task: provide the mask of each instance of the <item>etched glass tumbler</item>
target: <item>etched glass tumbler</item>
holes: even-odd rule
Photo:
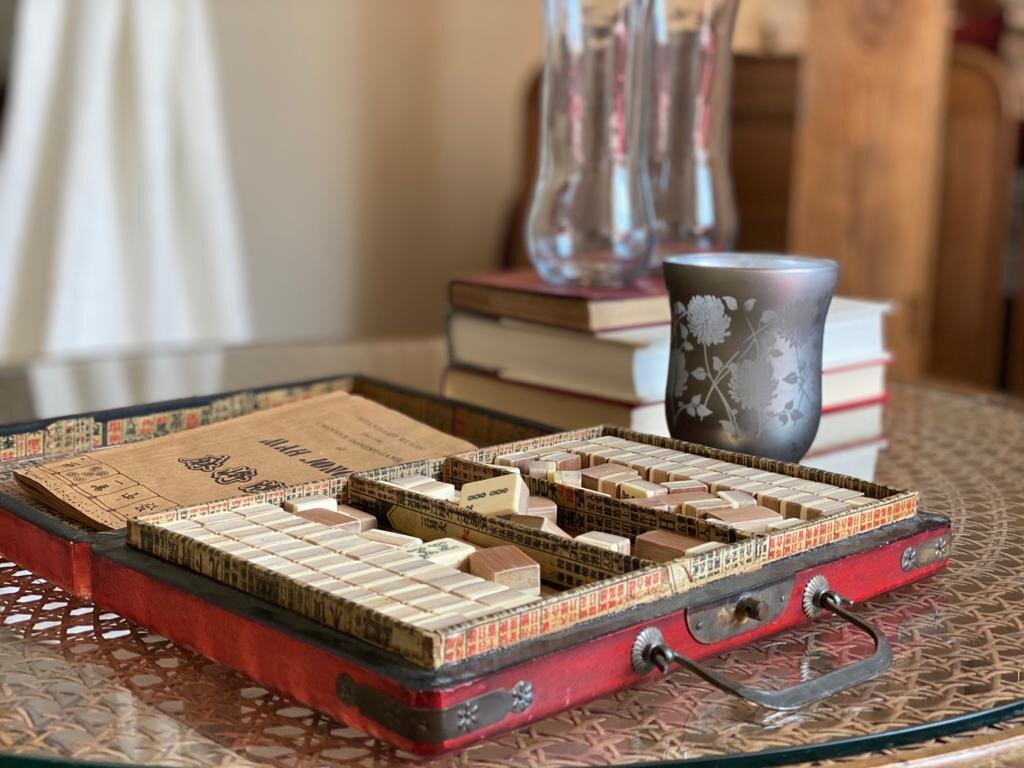
[[[666,417],[670,433],[675,438],[786,461],[798,461],[813,443],[819,423],[821,407],[821,373],[824,324],[838,275],[836,261],[769,254],[731,253],[672,255],[662,263],[672,311],[672,337],[666,395]]]
[[[653,200],[653,226],[655,238],[655,265],[667,255],[734,248],[737,228],[737,217],[729,160],[729,134],[732,69],[731,44],[739,0],[654,0],[645,41],[651,71],[647,89],[649,173]]]
[[[646,75],[644,39],[649,0],[544,0],[545,24],[545,64],[543,80],[540,167],[531,202],[526,234],[531,260],[543,280],[552,284],[612,286],[628,283],[646,270],[653,250],[642,87]]]

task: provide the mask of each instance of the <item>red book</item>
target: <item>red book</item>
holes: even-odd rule
[[[450,301],[454,308],[496,317],[504,317],[588,332],[603,331],[670,322],[670,309],[664,282],[660,277],[646,277],[625,288],[608,288],[553,286],[543,282],[533,270],[519,270],[484,274],[453,280],[450,286]]]

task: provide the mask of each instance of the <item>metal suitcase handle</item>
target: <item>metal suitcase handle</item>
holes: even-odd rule
[[[679,664],[719,688],[766,708],[778,710],[791,710],[825,698],[875,677],[889,668],[893,658],[890,644],[884,634],[869,623],[841,606],[845,599],[829,589],[825,578],[817,575],[808,583],[803,595],[803,607],[809,618],[817,618],[823,610],[833,612],[870,636],[876,648],[870,656],[811,680],[780,690],[761,690],[738,683],[696,661],[678,653],[666,645],[661,632],[654,628],[647,628],[638,635],[632,650],[632,666],[639,675],[655,667],[666,673],[673,663]]]

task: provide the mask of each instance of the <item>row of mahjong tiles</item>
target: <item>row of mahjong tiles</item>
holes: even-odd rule
[[[283,506],[267,504],[158,524],[164,529],[221,552],[224,556],[242,561],[338,599],[359,605],[421,629],[436,630],[495,612],[525,605],[541,598],[540,565],[513,545],[482,548],[449,537],[426,542],[416,537],[377,528],[376,517],[322,495],[285,501]]]
[[[410,474],[393,479],[387,484],[439,500],[458,503],[462,507],[485,516],[500,517],[513,523],[566,538],[574,538],[557,524],[557,504],[548,498],[529,496],[529,488],[513,467],[509,472],[499,476],[466,483],[459,490],[453,485],[419,474]],[[645,532],[635,537],[635,547],[629,538],[601,531],[590,531],[574,536],[575,540],[593,546],[656,561],[665,561],[684,556],[693,556],[723,546],[720,542],[708,541],[660,529]],[[735,517],[758,517],[749,515],[750,509],[741,510],[730,508]],[[738,521],[737,527],[750,524]],[[773,517],[781,519],[776,513],[770,513]]]
[[[568,442],[540,450],[501,455],[494,459],[496,465],[514,468],[522,474],[578,487],[633,503],[701,518],[712,518],[751,533],[768,532],[804,521],[841,513],[876,501],[857,491],[823,483],[610,436],[603,436],[589,440]]]

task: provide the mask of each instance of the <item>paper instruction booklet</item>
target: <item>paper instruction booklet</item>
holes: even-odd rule
[[[189,506],[241,495],[263,493],[302,483],[340,477],[358,471],[474,450],[472,445],[359,396],[336,392],[151,440],[24,467],[14,473],[17,480],[37,496],[69,517],[98,528],[120,529],[131,518],[181,506]]]

